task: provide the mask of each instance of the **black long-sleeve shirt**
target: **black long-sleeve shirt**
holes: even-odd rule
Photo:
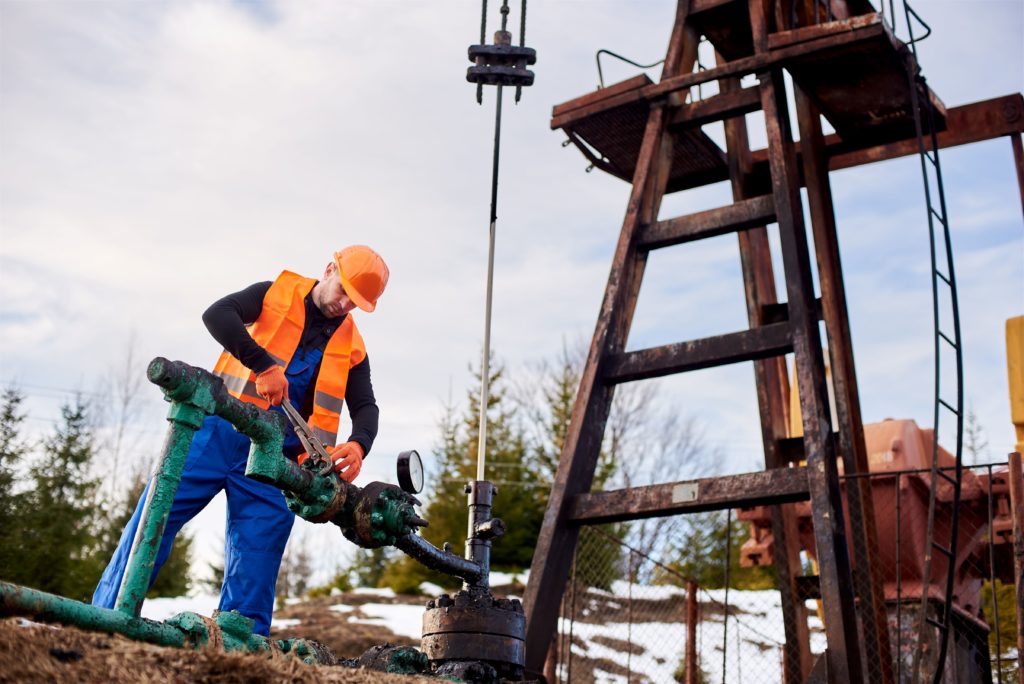
[[[265,280],[217,300],[203,314],[203,322],[215,340],[247,367],[258,374],[276,364],[270,356],[251,336],[245,326],[255,322],[262,311],[264,297],[273,282]],[[350,369],[346,387],[345,398],[352,424],[352,433],[347,441],[356,441],[362,446],[365,454],[369,453],[378,430],[379,413],[372,386],[368,355],[360,363]],[[305,324],[299,344],[300,348],[324,348],[334,332],[344,319],[345,315],[335,318],[327,318],[313,302],[311,294],[305,297]],[[320,370],[319,364],[309,384],[305,397],[299,410],[308,419],[312,412],[315,383]]]

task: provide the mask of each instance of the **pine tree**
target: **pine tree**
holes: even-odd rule
[[[677,575],[696,581],[699,586],[707,589],[724,588],[726,579],[726,559],[728,553],[728,582],[730,587],[744,589],[767,589],[776,587],[775,566],[752,567],[746,568],[740,566],[740,550],[748,532],[747,525],[722,511],[686,515],[687,529],[679,546],[677,559],[668,565],[676,574],[666,573],[657,579],[669,584],[685,584]],[[729,525],[725,523],[729,516]]]
[[[494,363],[489,389],[486,459],[487,476],[499,490],[493,501],[493,513],[505,522],[506,534],[495,541],[492,547],[491,562],[493,568],[515,570],[528,567],[543,514],[535,487],[534,460],[523,433],[514,418],[514,407],[505,390],[503,367]],[[461,416],[454,415],[450,408],[442,422],[442,435],[437,455],[441,471],[436,493],[426,510],[426,517],[430,522],[424,536],[437,546],[450,541],[454,553],[463,553],[467,531],[467,496],[464,488],[467,483],[476,479],[480,411],[479,392],[481,377],[477,373],[476,384],[467,394],[467,406]]]
[[[285,598],[293,597],[300,598],[304,596],[309,588],[312,571],[312,557],[304,535],[301,531],[291,536],[283,555],[275,586],[275,595],[279,606],[283,606]]]
[[[533,446],[543,486],[535,490],[539,509],[543,515],[568,433],[583,363],[582,354],[572,354],[565,346],[553,365],[544,364],[540,369],[539,396],[527,399],[532,425],[539,426],[539,431],[534,435]],[[606,590],[610,589],[612,582],[621,576],[622,548],[620,542],[628,529],[626,525],[606,524],[580,535],[576,555],[578,561],[574,570],[574,578],[581,584]],[[610,438],[600,452],[591,490],[601,490],[615,473],[620,462],[622,443]]]
[[[387,546],[374,549],[357,548],[352,563],[349,569],[349,574],[354,578],[356,586],[374,588],[381,586],[381,581],[391,553]]]
[[[983,428],[972,406],[969,406],[965,417],[963,445],[964,451],[970,458],[970,463],[975,465],[983,461],[987,454],[988,442]]]
[[[99,482],[90,476],[89,469],[94,452],[94,440],[87,406],[79,394],[72,403],[65,403],[61,410],[62,417],[53,434],[44,440],[43,451],[28,470],[32,488],[24,498],[26,514],[20,558],[11,580],[46,591],[81,600],[90,598],[102,568],[96,546],[101,519],[94,498]]]
[[[491,568],[499,570],[519,571],[529,566],[544,510],[544,500],[538,494],[536,450],[529,449],[524,431],[515,419],[515,406],[506,392],[504,370],[499,364],[492,362],[488,398],[488,417],[486,461],[487,478],[494,483],[497,491],[493,504],[493,514],[505,523],[507,533],[493,542],[491,554]],[[440,422],[440,439],[435,449],[438,465],[431,497],[423,515],[431,524],[423,530],[423,536],[439,548],[448,541],[454,554],[464,554],[468,515],[466,484],[476,479],[476,465],[479,439],[480,397],[481,375],[475,372],[475,385],[468,391],[465,409],[459,414],[452,405],[447,406]],[[389,563],[381,580],[396,591],[414,591],[420,582],[429,581],[448,587],[458,586],[458,580],[430,571],[409,559],[402,557]]]
[[[20,435],[25,416],[20,410],[24,397],[16,388],[5,388],[0,396],[0,578],[12,580],[18,575],[14,565],[20,562],[23,554],[22,531],[25,523],[24,494],[17,493],[15,487],[17,465],[29,451],[29,446]]]

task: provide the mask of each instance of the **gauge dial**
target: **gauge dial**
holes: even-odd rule
[[[422,491],[424,484],[424,472],[421,459],[417,451],[413,450],[409,450],[399,454],[397,461],[397,471],[399,486],[405,491],[412,494],[417,494]]]

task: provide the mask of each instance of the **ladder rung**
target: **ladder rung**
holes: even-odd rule
[[[611,522],[642,519],[671,514],[777,504],[808,500],[810,496],[806,467],[778,468],[750,473],[589,493],[576,495],[569,505],[568,520],[577,523],[596,525]]]
[[[951,549],[943,546],[935,542],[932,543],[933,548],[939,551],[948,558],[952,557],[953,553]]]
[[[951,346],[955,349],[958,348],[958,344],[951,339],[941,331],[938,331],[938,335],[943,339]]]
[[[933,164],[933,166],[937,164],[936,160],[935,159],[932,154],[928,154],[930,153],[926,151],[922,154],[927,160]]]
[[[789,323],[777,323],[729,334],[611,355],[606,358],[603,378],[605,382],[614,384],[678,373],[781,355],[792,351],[792,340]]]
[[[643,227],[640,232],[638,243],[639,248],[649,250],[720,235],[757,226],[762,226],[775,221],[774,201],[772,195],[765,195],[714,209],[657,222]]]
[[[926,622],[934,626],[941,631],[945,632],[947,630],[947,626],[940,622],[930,617],[926,617]]]
[[[954,414],[959,416],[960,412],[959,409],[955,408],[948,403],[939,397],[938,402],[944,406]]]
[[[937,469],[936,472],[939,477],[941,477],[949,482],[955,486],[958,482],[956,478],[948,474],[945,470],[941,469]]]
[[[949,278],[948,278],[941,272],[936,270],[935,275],[941,280],[946,283],[946,284],[951,286],[951,282]]]
[[[930,208],[931,215],[934,215],[937,220],[944,226],[946,225],[946,221],[944,217],[937,211],[933,208]]]

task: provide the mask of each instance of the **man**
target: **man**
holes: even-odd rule
[[[225,348],[213,370],[233,396],[264,408],[278,407],[287,396],[331,453],[336,472],[349,483],[355,479],[377,433],[378,415],[365,346],[350,312],[356,307],[372,313],[390,275],[382,258],[368,247],[356,245],[335,253],[320,282],[285,271],[273,282],[261,282],[216,301],[202,316],[208,331]],[[194,438],[164,532],[151,582],[168,556],[176,533],[222,489],[227,495],[224,576],[219,609],[238,611],[256,621],[255,632],[268,636],[277,574],[294,517],[278,489],[243,476],[251,441],[218,416],[208,416]],[[94,594],[92,605],[113,608],[146,498],[145,491]],[[352,425],[351,436],[336,448],[342,402],[347,403]],[[283,450],[289,458],[301,459],[303,450],[294,432],[287,430]]]

